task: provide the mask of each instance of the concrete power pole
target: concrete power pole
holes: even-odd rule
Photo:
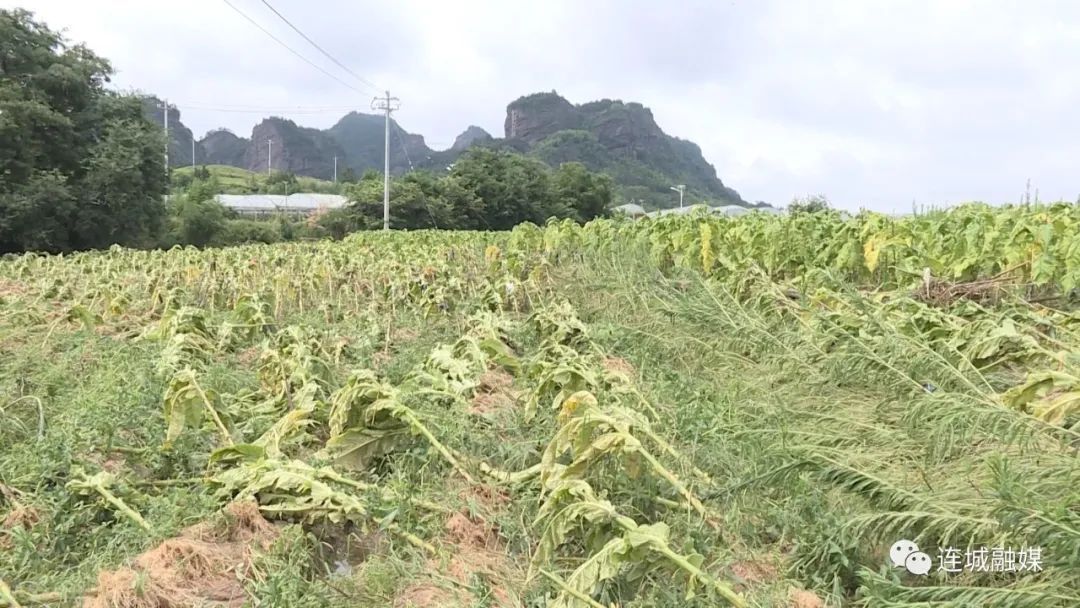
[[[336,183],[337,181],[337,165],[338,157],[334,155],[333,176],[333,182]]]
[[[384,181],[384,214],[383,230],[389,230],[389,178],[390,166],[389,162],[390,122],[390,116],[391,112],[399,108],[400,100],[397,98],[391,97],[389,91],[385,91],[385,97],[377,97],[373,99],[371,106],[372,109],[385,111]]]
[[[271,174],[272,160],[272,140],[268,138],[268,176],[272,175]]]
[[[193,170],[194,170],[196,163],[195,146],[195,142],[193,132],[192,135],[192,139],[191,137],[192,147],[192,166]]]

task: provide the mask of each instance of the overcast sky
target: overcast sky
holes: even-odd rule
[[[724,182],[748,199],[783,205],[796,196],[823,193],[839,207],[902,211],[916,203],[941,205],[973,200],[999,203],[1019,200],[1028,178],[1042,199],[1076,200],[1080,185],[1080,2],[982,1],[875,2],[871,1],[548,0],[527,3],[510,0],[269,0],[278,11],[353,72],[403,100],[397,119],[408,131],[423,134],[433,148],[445,148],[470,123],[501,137],[506,104],[524,93],[555,90],[575,104],[608,97],[644,103],[667,133],[697,142]],[[307,127],[329,127],[351,106],[367,112],[374,91],[325,58],[257,0],[229,1],[302,55],[362,91],[353,91],[298,59],[219,0],[163,2],[156,0],[0,0],[0,7],[23,6],[113,62],[116,87],[151,92],[176,103],[196,135],[223,125],[245,137],[264,114],[284,115]]]

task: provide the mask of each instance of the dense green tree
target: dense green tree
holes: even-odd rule
[[[111,71],[108,62],[81,45],[69,46],[64,39],[23,9],[0,10],[0,253],[27,250],[59,251],[100,247],[115,243],[143,247],[155,243],[165,220],[163,196],[166,189],[162,136],[143,116],[140,100],[104,89]]]
[[[278,232],[281,236],[282,240],[291,241],[295,239],[293,224],[285,214],[278,214],[276,220],[277,228]]]
[[[142,118],[140,101],[134,97],[117,97],[106,95],[97,104],[102,113],[94,119],[99,126],[97,140],[86,148],[86,157],[83,164],[85,174],[79,183],[81,200],[75,231],[76,242],[80,248],[103,248],[115,243],[144,247],[153,245],[164,224],[165,212],[163,203],[164,189],[162,149],[159,134],[152,124]]]
[[[182,190],[188,188],[195,180],[195,175],[192,173],[172,171],[170,175],[170,185],[173,190]]]
[[[788,212],[793,215],[807,213],[815,213],[827,211],[831,209],[830,201],[823,195],[814,195],[802,198],[795,198],[788,207]]]
[[[169,205],[171,227],[165,245],[189,245],[201,247],[213,244],[222,244],[220,238],[226,227],[226,210],[222,205],[211,199],[200,199],[182,195],[171,198]]]
[[[461,229],[476,229],[486,227],[474,220],[483,213],[483,203],[478,194],[472,190],[459,178],[453,175],[447,175],[438,180],[439,194],[451,209],[451,216],[446,223],[446,228]]]
[[[605,214],[612,201],[613,189],[610,177],[590,172],[581,163],[566,163],[554,172],[544,163],[511,151],[474,148],[466,152],[447,175],[440,176],[426,171],[411,172],[391,182],[390,228],[403,229],[439,228],[444,229],[480,229],[505,230],[523,222],[544,223],[549,217],[568,218],[585,221]],[[353,215],[355,229],[374,229],[382,227],[383,205],[383,181],[380,173],[366,172],[358,182],[346,187],[351,204],[346,212]],[[335,217],[335,232],[341,230],[345,224]]]
[[[524,222],[543,223],[547,218],[566,210],[554,204],[550,182],[550,169],[541,161],[511,152],[484,148],[474,148],[467,151],[454,165],[450,175],[460,183],[462,187],[476,196],[481,203],[466,216],[471,226],[482,229],[505,230]]]
[[[455,208],[442,195],[440,180],[426,173],[412,173],[391,182],[390,195],[392,201],[390,223],[392,229],[448,228],[461,227],[455,217]],[[359,219],[358,226],[362,228],[377,228],[383,225],[383,181],[378,174],[366,173],[359,182],[350,188],[349,195],[353,203],[353,208]]]
[[[342,239],[349,233],[359,229],[359,225],[356,216],[351,209],[344,208],[330,210],[320,215],[317,219],[317,224],[325,230],[330,237],[336,240]]]
[[[349,167],[345,167],[340,173],[339,180],[338,178],[339,183],[348,184],[359,182],[359,178],[356,173],[353,169]]]
[[[215,237],[211,244],[224,246],[251,243],[264,243],[268,244],[279,242],[282,238],[277,226],[273,222],[248,219],[226,219],[223,228]]]
[[[69,224],[76,211],[78,203],[65,175],[58,171],[42,171],[31,174],[18,188],[3,188],[0,192],[0,253],[27,250],[61,250],[70,248]]]
[[[298,180],[296,175],[290,172],[274,171],[269,175],[264,183],[263,192],[270,194],[278,194],[285,195],[296,192],[298,188]]]
[[[555,201],[562,206],[573,210],[579,221],[586,221],[606,215],[612,201],[614,188],[612,179],[607,175],[590,172],[583,163],[575,162],[562,163],[554,173],[552,181],[553,195]]]
[[[211,176],[206,179],[195,179],[189,184],[184,193],[188,199],[201,202],[214,199],[215,196],[223,191],[220,182],[217,176]]]

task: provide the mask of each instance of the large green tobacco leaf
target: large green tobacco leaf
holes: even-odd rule
[[[587,482],[577,479],[568,479],[560,477],[549,489],[548,497],[539,510],[534,525],[544,524],[544,530],[540,541],[530,563],[530,573],[550,561],[559,547],[568,541],[570,533],[575,530],[584,522],[594,531],[604,522],[620,520],[623,526],[634,523],[627,518],[622,518],[609,501],[598,499]]]
[[[382,382],[372,370],[364,369],[353,372],[344,385],[330,396],[329,425],[331,438],[339,435],[349,428],[361,427],[366,423],[371,424],[371,420],[365,421],[365,412],[374,404],[380,401],[396,399],[397,390]]]
[[[409,435],[409,430],[406,426],[398,429],[350,429],[329,439],[323,452],[325,456],[333,460],[334,465],[343,469],[362,470],[367,469],[373,460],[397,449]]]
[[[254,462],[266,458],[267,454],[266,448],[262,445],[246,444],[236,444],[218,449],[211,453],[208,463],[241,461]]]
[[[256,499],[264,512],[286,515],[308,519],[325,518],[333,522],[340,522],[354,516],[364,516],[367,512],[366,506],[357,496],[335,486],[343,485],[347,481],[331,468],[315,468],[300,461],[286,461],[266,459],[257,462],[245,463],[219,473],[211,481],[219,487],[219,495],[237,499]]]
[[[215,424],[218,431],[226,444],[233,444],[231,433],[224,422],[223,412],[218,409],[219,399],[214,391],[202,388],[196,377],[195,371],[189,368],[176,374],[170,381],[163,398],[165,418],[168,426],[165,443],[166,447],[170,446],[175,439],[181,435],[187,426],[197,426],[202,422],[204,414],[208,414]]]
[[[594,553],[573,572],[566,580],[566,584],[575,591],[583,595],[592,596],[595,592],[598,585],[617,576],[631,547],[623,537],[617,537],[608,542],[604,547]],[[578,608],[586,605],[568,593],[563,592],[547,604],[547,608]]]
[[[1000,325],[985,333],[977,332],[964,332],[972,336],[962,350],[973,360],[983,360],[1001,356],[1005,351],[1016,352],[1037,352],[1040,348],[1038,342],[1031,336],[1020,333],[1012,319],[1004,318]]]
[[[80,476],[68,482],[65,486],[70,490],[83,495],[94,493],[98,495],[118,511],[147,531],[152,531],[152,527],[141,515],[113,493],[110,489],[116,479],[109,473],[103,471],[91,476]]]

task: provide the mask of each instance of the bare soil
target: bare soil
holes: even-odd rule
[[[243,582],[252,575],[252,562],[256,551],[266,551],[278,535],[277,528],[264,519],[253,501],[229,504],[224,511],[224,525],[218,526],[204,522],[183,530],[179,536],[166,540],[136,558],[130,566],[99,573],[97,588],[84,597],[83,608],[174,608],[202,606],[208,604],[240,608],[248,599]]]
[[[445,523],[442,544],[448,551],[448,558],[443,560],[432,559],[429,563],[430,570],[439,572],[450,580],[418,579],[396,597],[394,608],[466,607],[475,605],[480,599],[470,590],[478,577],[486,582],[491,594],[486,605],[510,608],[521,604],[512,591],[514,581],[520,581],[520,573],[512,565],[496,528],[483,517],[456,512]],[[471,493],[480,500],[492,506],[499,505],[505,497],[488,488]]]
[[[479,385],[474,396],[470,402],[469,414],[477,415],[489,415],[512,408],[517,404],[519,393],[513,389],[513,376],[501,368],[496,368],[485,371],[479,378]]]
[[[746,561],[737,562],[731,566],[732,573],[745,584],[749,586],[772,582],[778,579],[778,572],[776,566],[770,563],[763,561],[750,560]]]
[[[824,608],[825,604],[817,595],[810,591],[802,589],[793,588],[789,591],[788,598],[788,604],[789,608]]]
[[[605,370],[625,375],[629,378],[634,378],[636,374],[636,371],[633,365],[625,359],[620,357],[612,357],[610,356],[605,358],[602,364]]]

